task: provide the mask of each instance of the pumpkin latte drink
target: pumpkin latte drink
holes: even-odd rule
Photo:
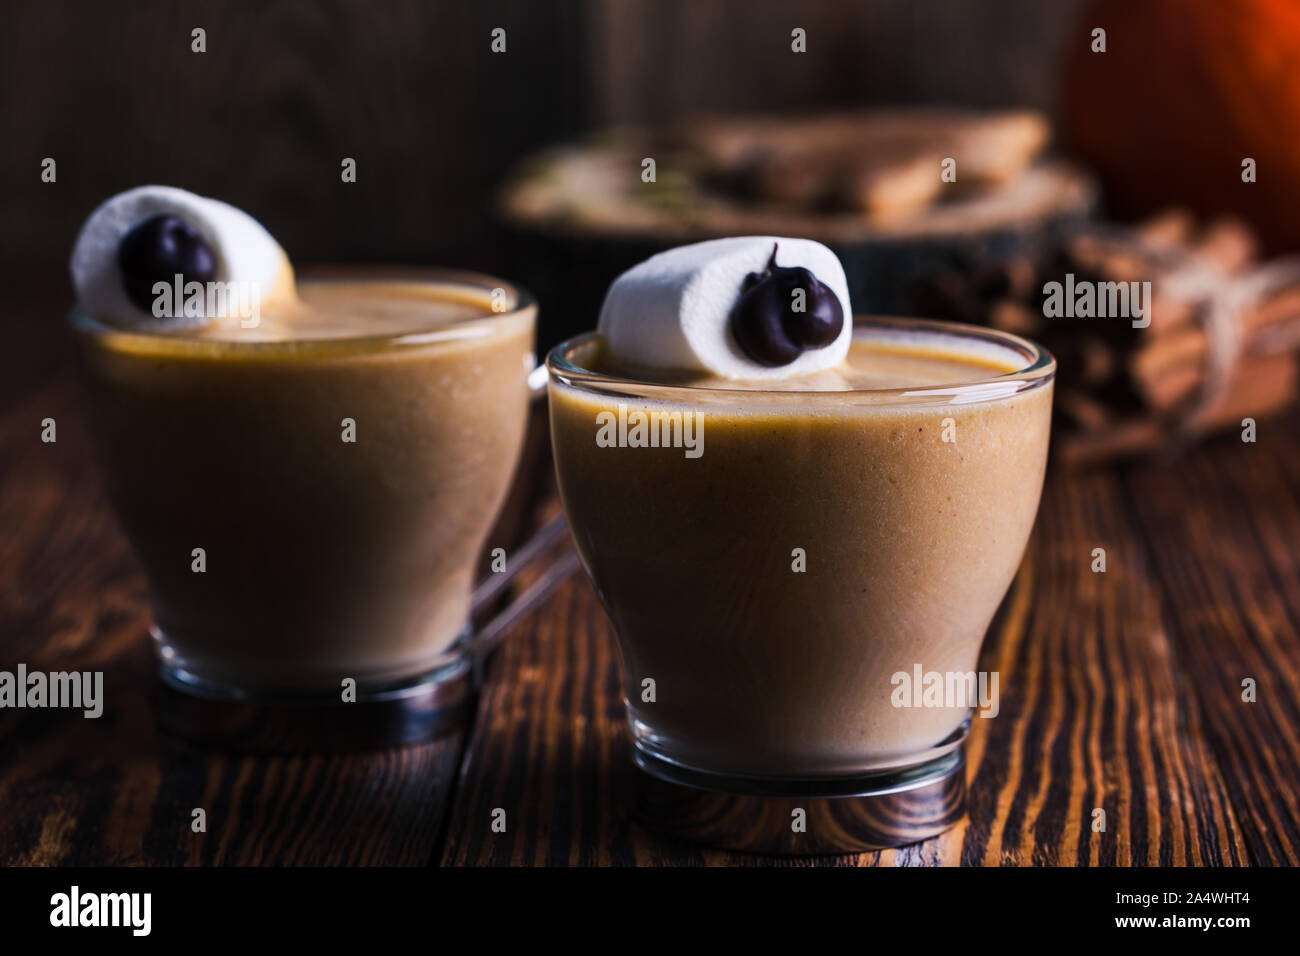
[[[620,276],[608,293],[598,331],[560,346],[549,357],[552,431],[561,493],[582,558],[619,637],[636,762],[649,776],[643,811],[653,822],[697,838],[740,848],[785,852],[825,852],[906,843],[932,835],[961,816],[964,793],[962,745],[974,709],[995,712],[997,685],[975,674],[983,636],[1017,569],[1037,510],[1047,454],[1054,363],[1037,345],[1001,332],[918,320],[852,321],[842,269],[832,252],[813,242],[766,237],[721,240],[670,250]],[[795,810],[807,813],[807,830],[791,830]]]
[[[320,695],[337,701],[350,678],[362,699],[427,681],[456,662],[456,648],[465,628],[476,561],[510,482],[524,434],[535,309],[522,293],[494,279],[461,274],[357,274],[297,283],[284,253],[260,225],[233,207],[177,190],[147,186],[115,197],[89,217],[71,262],[79,300],[72,322],[81,346],[91,425],[111,500],[150,579],[162,671],[168,683],[201,694],[260,700]]]

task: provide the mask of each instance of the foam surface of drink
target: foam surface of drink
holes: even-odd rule
[[[682,373],[620,365],[611,361],[603,349],[596,361],[594,371],[667,384],[735,390],[827,391],[874,389],[918,388],[966,384],[1017,372],[1026,365],[1024,359],[1009,349],[996,348],[985,351],[969,351],[959,341],[938,336],[907,336],[858,332],[844,362],[832,368],[776,381],[743,381],[693,373]]]
[[[485,290],[455,283],[383,280],[310,280],[299,283],[297,302],[277,303],[262,312],[255,327],[246,328],[240,319],[222,319],[198,328],[178,328],[166,334],[217,341],[295,341],[341,339],[377,336],[387,337],[434,331],[492,313],[492,302]]]

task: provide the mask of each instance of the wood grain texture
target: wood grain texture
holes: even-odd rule
[[[1128,510],[1148,545],[1164,588],[1164,610],[1183,672],[1182,691],[1200,704],[1204,734],[1222,774],[1230,804],[1235,808],[1251,859],[1262,864],[1300,864],[1300,587],[1300,449],[1295,440],[1296,418],[1262,423],[1260,443],[1245,446],[1229,438],[1165,471],[1136,471],[1128,485]],[[1243,700],[1243,680],[1257,683],[1257,700]]]

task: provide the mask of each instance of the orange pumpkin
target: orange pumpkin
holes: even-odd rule
[[[1094,0],[1067,36],[1062,107],[1064,141],[1100,173],[1111,212],[1133,218],[1172,204],[1185,205],[1205,214],[1241,214],[1257,228],[1269,252],[1300,250],[1300,3],[1295,0]],[[1094,53],[1092,31],[1099,26],[1106,30],[1106,53]],[[1243,159],[1256,160],[1256,182],[1243,182]]]

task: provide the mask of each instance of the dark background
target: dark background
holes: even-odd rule
[[[229,201],[261,219],[297,263],[376,261],[504,269],[491,209],[493,193],[510,166],[538,147],[602,126],[667,119],[696,111],[791,111],[879,103],[935,102],[993,106],[1024,104],[1052,110],[1057,97],[1061,45],[1080,5],[1078,0],[676,0],[456,0],[452,2],[78,2],[7,3],[0,15],[0,120],[2,124],[0,261],[24,274],[62,271],[79,225],[95,205],[117,191],[145,183],[172,184]],[[340,182],[340,162],[346,155],[358,160],[358,182]],[[507,30],[507,53],[490,53],[490,31],[499,25]],[[790,54],[790,30],[806,29],[808,53]],[[191,29],[207,30],[207,53],[191,53]],[[40,182],[41,161],[57,160],[57,184]]]

